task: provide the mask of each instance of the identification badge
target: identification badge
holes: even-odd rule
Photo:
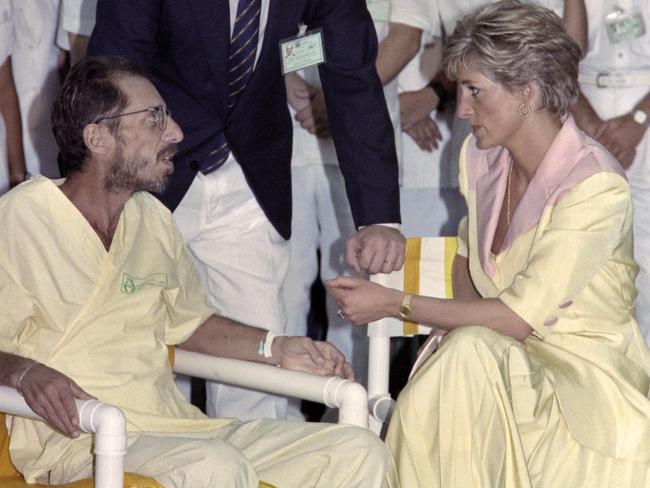
[[[374,22],[381,22],[388,23],[390,16],[390,0],[366,0],[368,10]]]
[[[325,54],[322,39],[322,29],[316,29],[307,32],[303,35],[285,39],[280,41],[280,54],[282,62],[282,73],[285,74],[308,67],[317,65],[325,62]]]
[[[638,12],[625,13],[620,7],[615,7],[610,13],[605,16],[605,26],[608,38],[611,44],[616,44],[634,39],[643,36],[646,31],[645,23],[642,14]]]

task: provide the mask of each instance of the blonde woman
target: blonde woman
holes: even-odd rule
[[[650,356],[633,317],[637,266],[633,260],[632,211],[629,187],[619,163],[603,148],[579,130],[568,113],[577,96],[579,48],[564,31],[560,19],[547,9],[507,1],[491,5],[467,16],[458,22],[445,53],[445,72],[462,86],[458,114],[470,122],[473,132],[461,153],[460,186],[468,204],[468,215],[459,226],[459,250],[454,263],[454,300],[414,296],[352,278],[340,277],[328,284],[346,316],[356,323],[365,323],[386,316],[398,317],[401,304],[410,301],[411,319],[450,331],[435,354],[421,368],[401,393],[386,437],[398,467],[391,486],[416,487],[650,487]]]

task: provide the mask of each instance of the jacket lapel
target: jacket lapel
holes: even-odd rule
[[[507,174],[510,163],[507,151],[501,148],[480,153],[481,162],[480,167],[484,168],[484,172],[476,181],[476,192],[477,234],[479,253],[481,264],[487,275],[494,279],[496,275],[496,269],[491,259],[491,249],[506,189]]]

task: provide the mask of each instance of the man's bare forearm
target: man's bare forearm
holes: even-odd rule
[[[567,32],[578,44],[581,50],[583,58],[586,54],[588,49],[588,29],[586,9],[584,2],[584,0],[565,0],[564,5],[563,22]]]
[[[11,58],[8,58],[0,67],[0,115],[4,119],[6,130],[6,142],[9,179],[12,186],[24,181],[26,173],[26,167],[22,139],[22,128],[19,104],[12,74]]]
[[[388,36],[379,44],[379,49],[376,64],[377,71],[383,85],[385,85],[394,79],[417,53],[420,48],[422,30],[408,25],[397,23],[390,23]]]
[[[264,340],[268,331],[260,328],[245,325],[224,317],[213,315],[204,322],[187,341],[179,345],[183,349],[215,356],[254,361],[272,363],[272,358],[265,358],[257,353],[260,341]]]
[[[13,354],[4,352],[0,352],[0,384],[16,388],[21,376],[26,370],[36,364],[36,361]]]

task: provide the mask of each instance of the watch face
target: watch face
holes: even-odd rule
[[[648,116],[644,111],[640,110],[636,110],[633,115],[633,118],[636,123],[643,125],[645,124],[648,118]]]
[[[411,312],[410,307],[409,307],[406,305],[402,305],[400,308],[400,315],[405,318],[407,318],[409,317]]]

